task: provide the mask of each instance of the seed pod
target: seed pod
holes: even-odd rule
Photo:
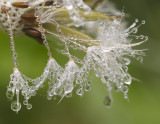
[[[15,7],[20,8],[28,8],[29,6],[30,5],[26,2],[14,2],[11,4]]]

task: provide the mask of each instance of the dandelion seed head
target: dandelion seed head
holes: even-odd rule
[[[12,100],[11,109],[17,112],[21,109],[21,104],[20,95],[23,95],[23,103],[29,111],[33,106],[29,102],[30,98],[36,95],[38,90],[44,86],[46,81],[48,85],[47,98],[48,100],[60,98],[60,103],[65,97],[70,98],[75,88],[76,95],[82,96],[86,92],[91,90],[90,71],[94,71],[95,76],[101,79],[101,81],[106,87],[108,94],[104,101],[105,107],[110,107],[113,102],[112,91],[115,90],[121,91],[124,95],[124,99],[128,99],[127,94],[129,90],[128,85],[131,85],[132,77],[128,72],[128,66],[131,62],[130,57],[136,58],[138,61],[142,62],[144,53],[143,50],[137,50],[133,48],[138,45],[139,45],[148,40],[148,37],[141,35],[137,35],[139,27],[145,23],[145,21],[140,22],[137,18],[134,23],[127,27],[122,19],[124,13],[120,13],[113,9],[112,15],[98,12],[100,9],[96,7],[93,9],[94,2],[90,5],[86,4],[83,0],[14,0],[5,1],[7,0],[0,0],[0,22],[1,28],[9,34],[11,43],[11,49],[13,53],[14,66],[14,70],[10,77],[11,78],[6,94],[8,98]],[[32,79],[26,76],[19,71],[17,61],[17,56],[15,48],[14,39],[14,34],[21,34],[22,32],[36,40],[47,48],[49,58],[43,72],[39,77]],[[64,66],[60,65],[52,55],[58,53],[68,58],[68,62]],[[53,53],[48,41],[48,35],[61,40],[52,42],[55,46],[52,48],[57,52]],[[78,51],[82,53],[84,57],[81,57],[74,54]],[[134,43],[134,40],[138,40],[139,42]],[[103,6],[101,10],[105,10]]]

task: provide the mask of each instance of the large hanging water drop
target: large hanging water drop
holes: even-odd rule
[[[110,108],[112,103],[112,100],[110,96],[106,96],[104,100],[104,105],[108,108]]]
[[[14,111],[18,112],[21,108],[21,103],[16,101],[13,101],[11,105],[11,109]]]

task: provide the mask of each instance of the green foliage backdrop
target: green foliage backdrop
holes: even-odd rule
[[[58,101],[48,101],[46,98],[46,93],[42,90],[38,92],[40,93],[31,99],[33,107],[29,112],[24,106],[21,111],[17,114],[10,109],[10,102],[6,97],[6,88],[10,79],[9,76],[12,72],[12,54],[10,48],[9,37],[4,33],[0,30],[0,124],[58,124],[160,124],[160,114],[159,116],[160,108],[160,50],[160,29],[160,0],[111,0],[120,10],[124,7],[125,13],[130,15],[129,19],[129,23],[133,22],[136,17],[140,20],[146,20],[146,24],[141,27],[139,32],[149,36],[149,40],[145,44],[141,45],[141,48],[147,48],[146,55],[147,55],[144,59],[144,63],[142,64],[138,63],[135,59],[130,66],[129,71],[133,77],[136,77],[143,82],[140,83],[134,80],[130,88],[129,95],[129,101],[123,99],[123,94],[114,92],[114,100],[113,107],[110,109],[105,108],[103,104],[103,100],[106,94],[106,90],[100,82],[99,79],[93,78],[92,83],[92,90],[84,95],[82,98],[74,94],[73,97],[68,99],[64,99],[60,104],[57,104]],[[16,47],[18,54],[18,58],[20,69],[22,72],[31,77],[35,77],[41,74],[45,65],[47,61],[47,52],[43,45],[39,44],[33,40],[25,36],[20,36],[16,38]],[[62,56],[55,55],[59,62],[63,63],[64,60]]]

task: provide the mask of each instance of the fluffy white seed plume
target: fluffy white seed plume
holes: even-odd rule
[[[29,87],[28,82],[25,80],[24,79],[21,74],[17,68],[15,68],[14,71],[13,75],[12,73],[10,77],[11,78],[7,91],[7,96],[9,99],[13,99],[15,94],[16,96],[16,101],[13,101],[11,105],[11,109],[14,111],[18,112],[21,108],[21,104],[19,100],[19,94],[22,93],[22,95],[26,98],[28,97],[28,93]]]
[[[63,0],[63,7],[67,9],[72,20],[77,23],[77,27],[78,25],[82,25],[82,24],[84,20],[85,19],[81,17],[80,14],[80,9],[81,9],[86,13],[84,14],[88,14],[91,10],[91,8],[82,1],[84,0]]]
[[[50,72],[48,77],[49,81],[48,83],[49,87],[48,92],[48,97],[49,99],[53,97],[55,95],[61,96],[62,95],[61,92],[63,90],[58,87],[62,84],[60,84],[60,79],[64,71],[64,70],[53,58],[51,59],[50,60],[50,69],[49,67]]]
[[[108,21],[104,20],[99,22],[100,26],[100,31],[98,36],[97,39],[100,40],[100,46],[96,46],[90,47],[88,49],[88,55],[90,56],[89,60],[91,64],[93,69],[95,70],[96,76],[101,78],[102,82],[106,84],[107,88],[110,93],[113,88],[115,88],[123,92],[124,92],[124,97],[127,98],[127,95],[128,89],[126,85],[130,85],[132,81],[132,78],[128,72],[128,67],[127,67],[130,63],[130,59],[128,58],[129,56],[134,57],[144,54],[142,50],[135,50],[131,48],[138,45],[139,45],[148,40],[148,37],[143,36],[136,36],[135,34],[135,30],[138,30],[138,27],[136,27],[136,22],[131,25],[128,29],[125,29],[123,25],[121,25],[121,21],[116,20],[114,21]],[[131,37],[141,38],[139,39],[142,40],[138,43],[132,43],[132,41]],[[142,20],[142,24],[144,23]]]
[[[62,98],[61,99],[59,102],[63,99],[63,96],[64,98],[67,94],[72,93],[72,92],[74,88],[74,84],[75,86],[74,82],[76,78],[76,74],[77,74],[79,70],[78,71],[78,67],[73,60],[71,60],[66,64],[65,69],[59,80],[59,86],[57,88],[62,90],[61,95]]]

